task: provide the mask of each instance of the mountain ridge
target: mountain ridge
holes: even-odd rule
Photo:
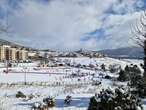
[[[107,49],[98,51],[98,52],[103,54],[109,57],[118,58],[135,58],[142,59],[144,57],[144,53],[143,48],[139,47],[122,47],[124,48],[111,49]]]
[[[4,39],[0,39],[0,45],[8,45],[13,46],[19,48],[25,48],[29,50],[38,50],[30,47],[27,47],[17,43],[9,41]]]

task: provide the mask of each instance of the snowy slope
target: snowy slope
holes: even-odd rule
[[[56,101],[56,106],[51,110],[86,110],[88,106],[90,97],[94,95],[95,93],[99,93],[102,89],[109,88],[113,89],[116,88],[116,85],[121,85],[126,86],[127,83],[115,82],[111,80],[99,77],[99,74],[107,74],[111,76],[116,76],[116,74],[113,74],[108,71],[104,72],[100,70],[96,71],[95,70],[83,69],[85,68],[80,69],[72,67],[53,67],[43,68],[33,69],[38,67],[35,67],[35,63],[34,62],[33,66],[29,65],[29,67],[27,64],[27,68],[24,68],[20,66],[11,68],[11,72],[7,74],[3,73],[4,68],[0,68],[0,95],[1,99],[0,104],[0,108],[3,108],[3,110],[30,110],[33,103],[36,102],[42,102],[43,98],[50,96],[54,97]],[[119,64],[124,68],[127,64],[130,65],[131,63],[138,64],[142,63],[142,60],[129,60],[125,59],[121,60],[105,57],[107,58],[96,58],[92,59],[85,57],[81,57],[79,58],[59,58],[62,62],[66,60],[70,60],[73,63],[78,63],[86,65],[92,64],[95,65],[97,64],[100,65],[104,63],[107,66],[113,64]],[[70,106],[68,106],[64,105],[64,100],[67,95],[71,95],[72,97],[72,101]],[[17,92],[18,91],[22,91],[27,97],[23,99],[24,98],[16,98],[15,96]],[[86,74],[83,76],[72,77],[71,74],[74,73],[79,73],[77,72]],[[97,86],[92,85],[92,81],[95,81],[93,80],[100,81],[101,81],[101,85]],[[28,85],[24,85],[25,77]],[[31,95],[35,96],[31,99],[27,98]],[[94,79],[93,77],[93,73],[95,74]]]

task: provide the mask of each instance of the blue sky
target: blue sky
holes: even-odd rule
[[[58,50],[77,50],[81,48],[88,50],[96,50],[132,46],[134,45],[133,36],[131,32],[131,25],[134,25],[139,18],[146,6],[146,1],[144,0],[85,0],[0,0],[0,20],[2,24],[5,24],[6,20],[5,16],[8,11],[8,21],[10,26],[9,31],[10,29],[10,34],[1,34],[0,38],[7,40],[13,41],[24,45],[33,47],[38,48],[46,48]]]

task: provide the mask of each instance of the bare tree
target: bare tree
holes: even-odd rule
[[[136,25],[133,26],[133,33],[135,37],[133,37],[137,39],[135,40],[137,44],[143,48],[144,52],[144,75],[143,76],[145,85],[146,83],[146,11],[144,11],[141,15],[139,19],[139,20],[136,21]]]

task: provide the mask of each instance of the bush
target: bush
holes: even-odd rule
[[[116,89],[114,90],[116,91],[113,91],[109,89],[103,90],[97,95],[93,96],[90,100],[90,101],[89,105],[88,110],[143,110],[143,108],[141,104],[141,100],[136,97],[129,92],[124,90],[125,89],[118,88]]]
[[[116,64],[112,65],[109,65],[109,71],[112,73],[118,72],[121,68],[121,66]]]
[[[47,97],[49,98],[45,98],[44,97],[43,102],[36,102],[32,105],[31,109],[34,110],[49,110],[50,107],[54,107],[55,105],[55,100],[51,97]]]
[[[44,98],[43,101],[48,107],[54,107],[55,105],[55,100],[51,97],[47,97],[49,98]]]
[[[137,65],[133,65],[129,66],[127,65],[124,70],[120,70],[118,80],[121,81],[130,81],[132,85],[136,85],[136,81],[140,79],[141,78],[142,78],[140,69],[139,69]]]
[[[127,75],[126,72],[122,70],[120,70],[118,80],[123,82],[124,81],[128,81],[129,79],[128,73]]]
[[[66,95],[66,98],[64,100],[64,104],[69,105],[71,104],[72,98],[69,94],[67,97]]]
[[[112,79],[112,77],[108,75],[107,75],[103,78],[108,79]]]
[[[16,98],[26,98],[26,95],[25,95],[20,91],[19,90],[16,94]]]
[[[144,69],[144,64],[140,63],[140,67]]]
[[[144,89],[144,80],[142,76],[138,75],[137,75],[131,79],[130,84],[130,85],[133,89],[134,87],[135,95],[137,95],[142,98],[144,98],[144,96],[146,96]]]
[[[40,102],[36,102],[32,105],[31,110],[48,110],[48,108],[46,104]]]
[[[121,70],[119,73],[119,75],[118,80],[121,81],[129,81],[129,87],[130,85],[133,89],[134,87],[134,91],[132,91],[134,94],[140,96],[138,97],[142,97],[145,96],[144,89],[144,80],[142,76],[141,72],[137,65],[129,65],[131,66],[126,66],[124,70],[125,71]]]
[[[136,89],[137,94],[135,94],[141,97],[145,96],[144,95],[144,80],[141,73],[140,69],[135,65],[129,68],[130,72],[129,70],[130,81],[130,85],[131,87]]]
[[[102,64],[101,67],[102,70],[105,71],[106,71],[105,64]]]

